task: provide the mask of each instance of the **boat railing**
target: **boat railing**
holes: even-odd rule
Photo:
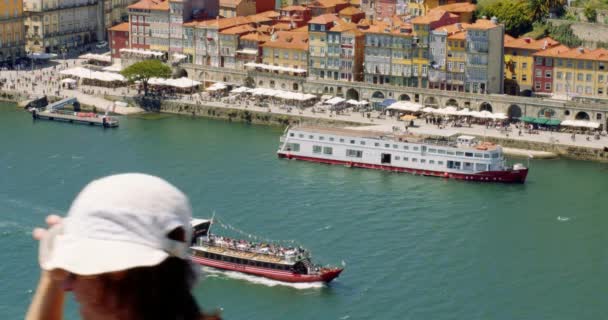
[[[237,251],[268,256],[269,257],[278,257],[286,260],[291,262],[297,259],[307,257],[309,256],[308,252],[304,250],[297,251],[296,249],[288,249],[283,247],[279,247],[272,250],[265,246],[261,247],[254,244],[248,243],[248,245],[243,244],[243,246],[235,245],[224,241],[220,242],[215,241],[215,237],[211,237],[209,241],[205,238],[199,238],[199,245],[202,245],[219,248],[223,248]]]

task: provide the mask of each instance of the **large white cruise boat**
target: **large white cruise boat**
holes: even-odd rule
[[[479,142],[475,137],[461,135],[454,141],[443,141],[423,138],[407,134],[389,134],[381,132],[307,126],[288,127],[281,139],[278,156],[282,158],[302,160],[330,164],[336,164],[353,167],[384,170],[464,180],[490,182],[515,183],[524,183],[529,169],[519,163],[508,167],[501,146],[487,142]]]

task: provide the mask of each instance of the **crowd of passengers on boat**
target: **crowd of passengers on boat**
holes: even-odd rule
[[[293,247],[284,247],[272,244],[251,242],[243,239],[234,239],[222,236],[210,235],[208,242],[206,238],[202,238],[202,241],[209,245],[219,247],[240,251],[243,251],[260,254],[266,254],[280,257],[295,256],[299,258],[302,257],[306,257],[308,254],[306,250],[300,247],[295,248]]]

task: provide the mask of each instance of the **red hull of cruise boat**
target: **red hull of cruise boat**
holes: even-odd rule
[[[200,265],[206,266],[229,271],[234,271],[246,274],[263,277],[279,281],[293,283],[329,282],[339,276],[343,269],[339,268],[329,269],[322,269],[321,273],[317,275],[308,275],[298,274],[288,271],[262,268],[246,265],[237,264],[195,256],[191,256],[192,261]]]
[[[433,176],[460,180],[486,182],[511,183],[524,183],[528,173],[528,168],[518,170],[498,171],[489,171],[472,174],[452,173],[448,172],[408,168],[383,165],[379,165],[357,162],[353,162],[302,156],[279,152],[277,157],[282,158],[301,160],[312,162],[361,168],[398,172],[404,172],[418,175]]]

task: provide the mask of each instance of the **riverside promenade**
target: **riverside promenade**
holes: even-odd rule
[[[114,105],[113,100],[130,100],[138,94],[137,90],[126,87],[118,88],[109,88],[86,86],[80,86],[75,90],[61,89],[59,72],[64,69],[82,65],[82,60],[78,59],[54,60],[49,65],[32,70],[10,71],[2,71],[0,78],[6,79],[6,84],[2,87],[2,91],[19,94],[30,99],[46,95],[62,98],[67,97],[76,97],[82,104],[94,106],[100,111]],[[163,104],[167,103],[192,107],[188,110],[196,110],[202,107],[210,107],[231,110],[251,111],[273,115],[306,119],[313,121],[341,122],[358,124],[360,129],[364,128],[383,131],[392,131],[394,127],[404,130],[406,124],[395,117],[388,117],[378,111],[366,112],[347,111],[339,114],[317,111],[313,108],[307,108],[302,110],[275,105],[267,107],[256,106],[252,101],[223,102],[219,99],[214,99],[202,93],[195,93],[190,95],[180,95],[170,99],[163,100]],[[531,143],[529,147],[516,147],[522,149],[533,149],[547,151],[553,146],[587,148],[604,151],[608,146],[608,137],[602,135],[598,141],[593,136],[577,134],[573,137],[571,133],[567,133],[537,130],[535,134],[530,134],[523,130],[521,136],[518,129],[511,125],[508,131],[474,124],[469,127],[440,127],[426,123],[424,119],[416,119],[413,127],[409,126],[408,131],[417,134],[439,136],[451,136],[463,134],[496,139],[514,141],[519,146]],[[116,106],[114,112],[118,114],[126,115],[143,112],[141,108],[133,106],[125,107]],[[194,111],[197,116],[205,116],[205,114]],[[193,114],[191,111],[173,113]],[[160,110],[167,111],[166,107]],[[544,146],[538,149],[539,144]]]

